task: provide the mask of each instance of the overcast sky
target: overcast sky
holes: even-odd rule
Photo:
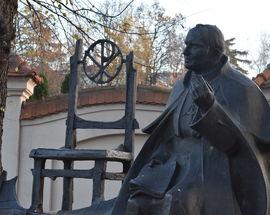
[[[212,0],[163,0],[159,0],[162,6],[166,8],[167,12],[172,15],[178,12],[182,13],[183,15],[187,17],[186,22],[186,27],[192,27],[198,23],[209,24],[214,24],[218,26],[224,34],[226,40],[232,37],[236,37],[237,47],[250,51],[251,57],[256,58],[257,50],[259,46],[259,40],[262,33],[270,33],[270,0],[228,0],[224,1]]]

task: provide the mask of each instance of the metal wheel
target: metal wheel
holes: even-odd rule
[[[93,43],[88,49],[85,53],[83,60],[83,69],[87,77],[92,81],[98,84],[103,84],[111,82],[120,72],[123,64],[123,57],[121,52],[119,48],[116,44],[111,41],[103,39],[104,40],[99,40]],[[93,64],[88,64],[91,62]]]

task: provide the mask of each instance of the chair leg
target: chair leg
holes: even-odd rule
[[[32,198],[32,200],[31,205],[29,209],[29,210],[34,212],[41,213],[43,212],[43,199],[44,181],[44,177],[41,176],[41,171],[44,169],[46,160],[38,158],[34,160],[34,169],[32,170],[33,178]]]
[[[106,171],[106,166],[107,162],[104,160],[96,160],[95,163],[93,179],[93,189],[92,200],[92,204],[95,204],[99,202],[104,200],[104,188],[105,182],[104,175]]]
[[[129,170],[132,164],[129,160],[128,162],[123,162],[123,173],[127,174],[127,173]]]
[[[63,211],[72,210],[73,198],[73,178],[64,177],[63,180],[63,190],[62,205],[62,209]],[[71,161],[64,161],[64,169],[73,169],[73,162]]]
[[[123,162],[123,172],[126,176],[132,164],[132,162],[128,161],[130,162]],[[123,184],[124,180],[124,178],[122,181]]]

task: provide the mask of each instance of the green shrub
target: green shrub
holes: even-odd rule
[[[61,85],[61,93],[68,93],[69,89],[69,83],[70,77],[70,73],[66,74],[64,79]]]

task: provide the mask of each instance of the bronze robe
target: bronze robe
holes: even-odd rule
[[[173,89],[166,108],[162,114],[143,131],[150,134],[150,136],[136,159],[127,176],[112,210],[112,215],[122,215],[126,214],[129,199],[146,196],[153,200],[146,203],[138,214],[175,215],[266,215],[269,211],[269,182],[267,170],[266,152],[270,141],[270,112],[269,105],[259,89],[252,81],[233,69],[226,63],[221,70],[213,74],[206,74],[204,77],[214,90],[215,102],[208,112],[202,114],[192,102],[189,87],[189,79],[187,75],[184,81],[178,81]],[[264,147],[263,153],[259,150]]]

